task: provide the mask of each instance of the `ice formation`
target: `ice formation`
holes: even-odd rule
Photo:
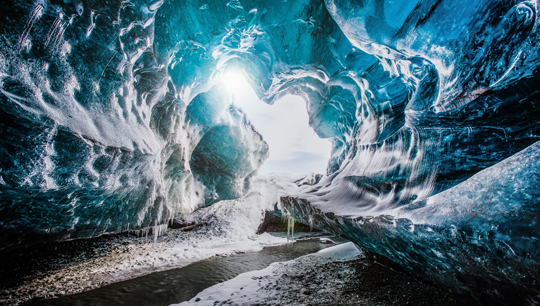
[[[0,15],[0,85],[1,121],[0,224],[5,247],[38,239],[59,239],[82,237],[162,225],[175,216],[185,216],[197,208],[244,195],[269,149],[242,111],[231,105],[233,98],[222,79],[230,69],[243,72],[262,101],[271,104],[288,93],[305,99],[311,126],[319,137],[332,140],[333,148],[325,178],[282,202],[294,217],[346,236],[361,246],[384,255],[430,279],[479,297],[518,292],[523,302],[537,299],[538,246],[538,153],[539,113],[538,1],[434,0],[325,0],[265,1],[261,0],[201,1],[160,0],[102,1],[32,0],[6,3]]]

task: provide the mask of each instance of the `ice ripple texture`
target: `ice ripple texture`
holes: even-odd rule
[[[216,201],[242,196],[249,188],[250,178],[267,157],[269,148],[235,104],[222,80],[228,69],[242,70],[260,98],[269,105],[287,93],[304,97],[311,127],[322,138],[332,140],[333,150],[325,178],[283,202],[293,216],[346,236],[365,248],[387,256],[429,278],[463,292],[478,292],[477,297],[496,296],[515,289],[526,303],[537,298],[536,275],[538,271],[538,166],[535,160],[539,132],[538,5],[536,1],[365,0],[234,1],[114,1],[38,1],[8,2],[1,14],[0,70],[1,136],[1,227],[5,245],[23,244],[35,237],[58,239],[83,237],[159,225]],[[473,183],[482,170],[490,173],[477,197]],[[528,176],[508,175],[510,169],[522,169]],[[507,160],[520,156],[516,164]]]

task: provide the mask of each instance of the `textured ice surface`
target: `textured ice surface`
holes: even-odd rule
[[[245,115],[237,109],[231,106],[228,111],[228,116],[233,123],[215,125],[210,131],[206,132],[192,153],[192,157],[190,161],[190,166],[196,179],[204,185],[204,201],[200,204],[209,205],[222,200],[239,198],[249,190],[251,177],[268,156],[268,146],[260,136],[250,125]]]
[[[360,1],[330,0],[266,1],[261,0],[203,1],[49,1],[36,0],[6,3],[0,15],[0,110],[1,122],[0,225],[5,246],[36,236],[54,238],[83,237],[160,225],[174,216],[186,216],[196,208],[249,193],[250,179],[267,155],[267,146],[240,111],[231,106],[232,96],[222,79],[232,69],[243,72],[260,98],[270,105],[287,93],[304,97],[310,125],[320,137],[332,140],[333,148],[326,176],[291,202],[298,218],[308,220],[311,213],[320,217],[319,226],[345,232],[358,243],[460,291],[494,295],[521,291],[523,301],[534,297],[538,261],[537,164],[524,162],[518,166],[500,162],[538,141],[540,112],[537,1],[434,0]],[[482,186],[465,180],[488,167],[494,181],[484,180]],[[533,171],[518,183],[509,173],[513,168]],[[535,159],[536,145],[521,153]],[[335,215],[350,221],[332,223]]]
[[[498,164],[476,174],[461,184],[421,201],[399,207],[375,210],[361,205],[340,205],[328,198],[323,204],[320,197],[313,195],[310,191],[302,193],[297,197],[282,197],[282,205],[303,222],[311,221],[314,227],[324,228],[349,239],[369,250],[381,254],[431,280],[465,294],[493,303],[510,304],[516,301],[523,304],[534,303],[539,288],[536,284],[539,268],[539,251],[538,205],[540,197],[540,144],[538,142]]]

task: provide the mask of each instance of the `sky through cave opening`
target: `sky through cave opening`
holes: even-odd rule
[[[229,70],[224,77],[224,82],[234,95],[234,104],[243,110],[255,128],[263,137],[270,147],[270,156],[259,170],[261,172],[326,173],[326,168],[331,152],[331,141],[319,138],[309,125],[309,119],[304,101],[300,96],[287,95],[274,103],[272,106],[261,101],[243,74],[235,70]]]

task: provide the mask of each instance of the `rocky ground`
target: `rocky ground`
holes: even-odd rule
[[[420,282],[411,276],[394,270],[380,263],[365,259],[358,259],[342,262],[318,262],[311,258],[302,260],[287,268],[276,281],[267,285],[264,290],[275,291],[268,298],[257,304],[262,305],[389,305],[423,305],[428,306],[437,305],[442,306],[461,305],[460,301],[450,293],[439,288]]]
[[[192,231],[184,231],[180,229],[169,229],[162,225],[145,232],[105,235],[97,238],[35,244],[13,249],[5,249],[0,252],[0,305],[19,305],[36,298],[50,298],[81,292],[155,272],[182,267],[194,262],[217,256],[225,256],[243,252],[259,251],[266,246],[284,244],[288,240],[283,236],[273,236],[267,233],[256,235],[257,231],[264,219],[265,211],[273,210],[281,195],[289,194],[299,187],[295,182],[303,175],[281,174],[277,173],[258,176],[253,180],[250,192],[240,199],[221,201],[213,205],[199,209],[191,214],[186,222],[200,226],[191,227]]]
[[[393,269],[393,264],[382,259],[375,260],[354,252],[351,248],[351,244],[338,246],[338,253],[349,253],[344,256],[332,254],[326,250],[291,261],[284,263],[277,263],[263,270],[243,274],[227,282],[208,288],[191,300],[180,304],[181,306],[194,305],[296,305],[300,306],[355,305],[423,305],[427,306],[436,305],[440,306],[473,305],[470,301],[465,301],[445,290],[422,282],[407,273]]]
[[[108,284],[125,280],[155,272],[185,266],[193,262],[217,256],[226,256],[241,252],[257,251],[265,246],[286,243],[286,238],[273,237],[267,234],[239,241],[229,240],[222,236],[208,237],[207,231],[202,227],[200,231],[184,232],[177,230],[169,230],[154,241],[153,237],[139,237],[127,234],[101,237],[92,239],[31,246],[20,250],[12,250],[0,254],[0,297],[0,305],[19,305],[36,298],[52,298],[67,294],[72,294],[97,288]]]

